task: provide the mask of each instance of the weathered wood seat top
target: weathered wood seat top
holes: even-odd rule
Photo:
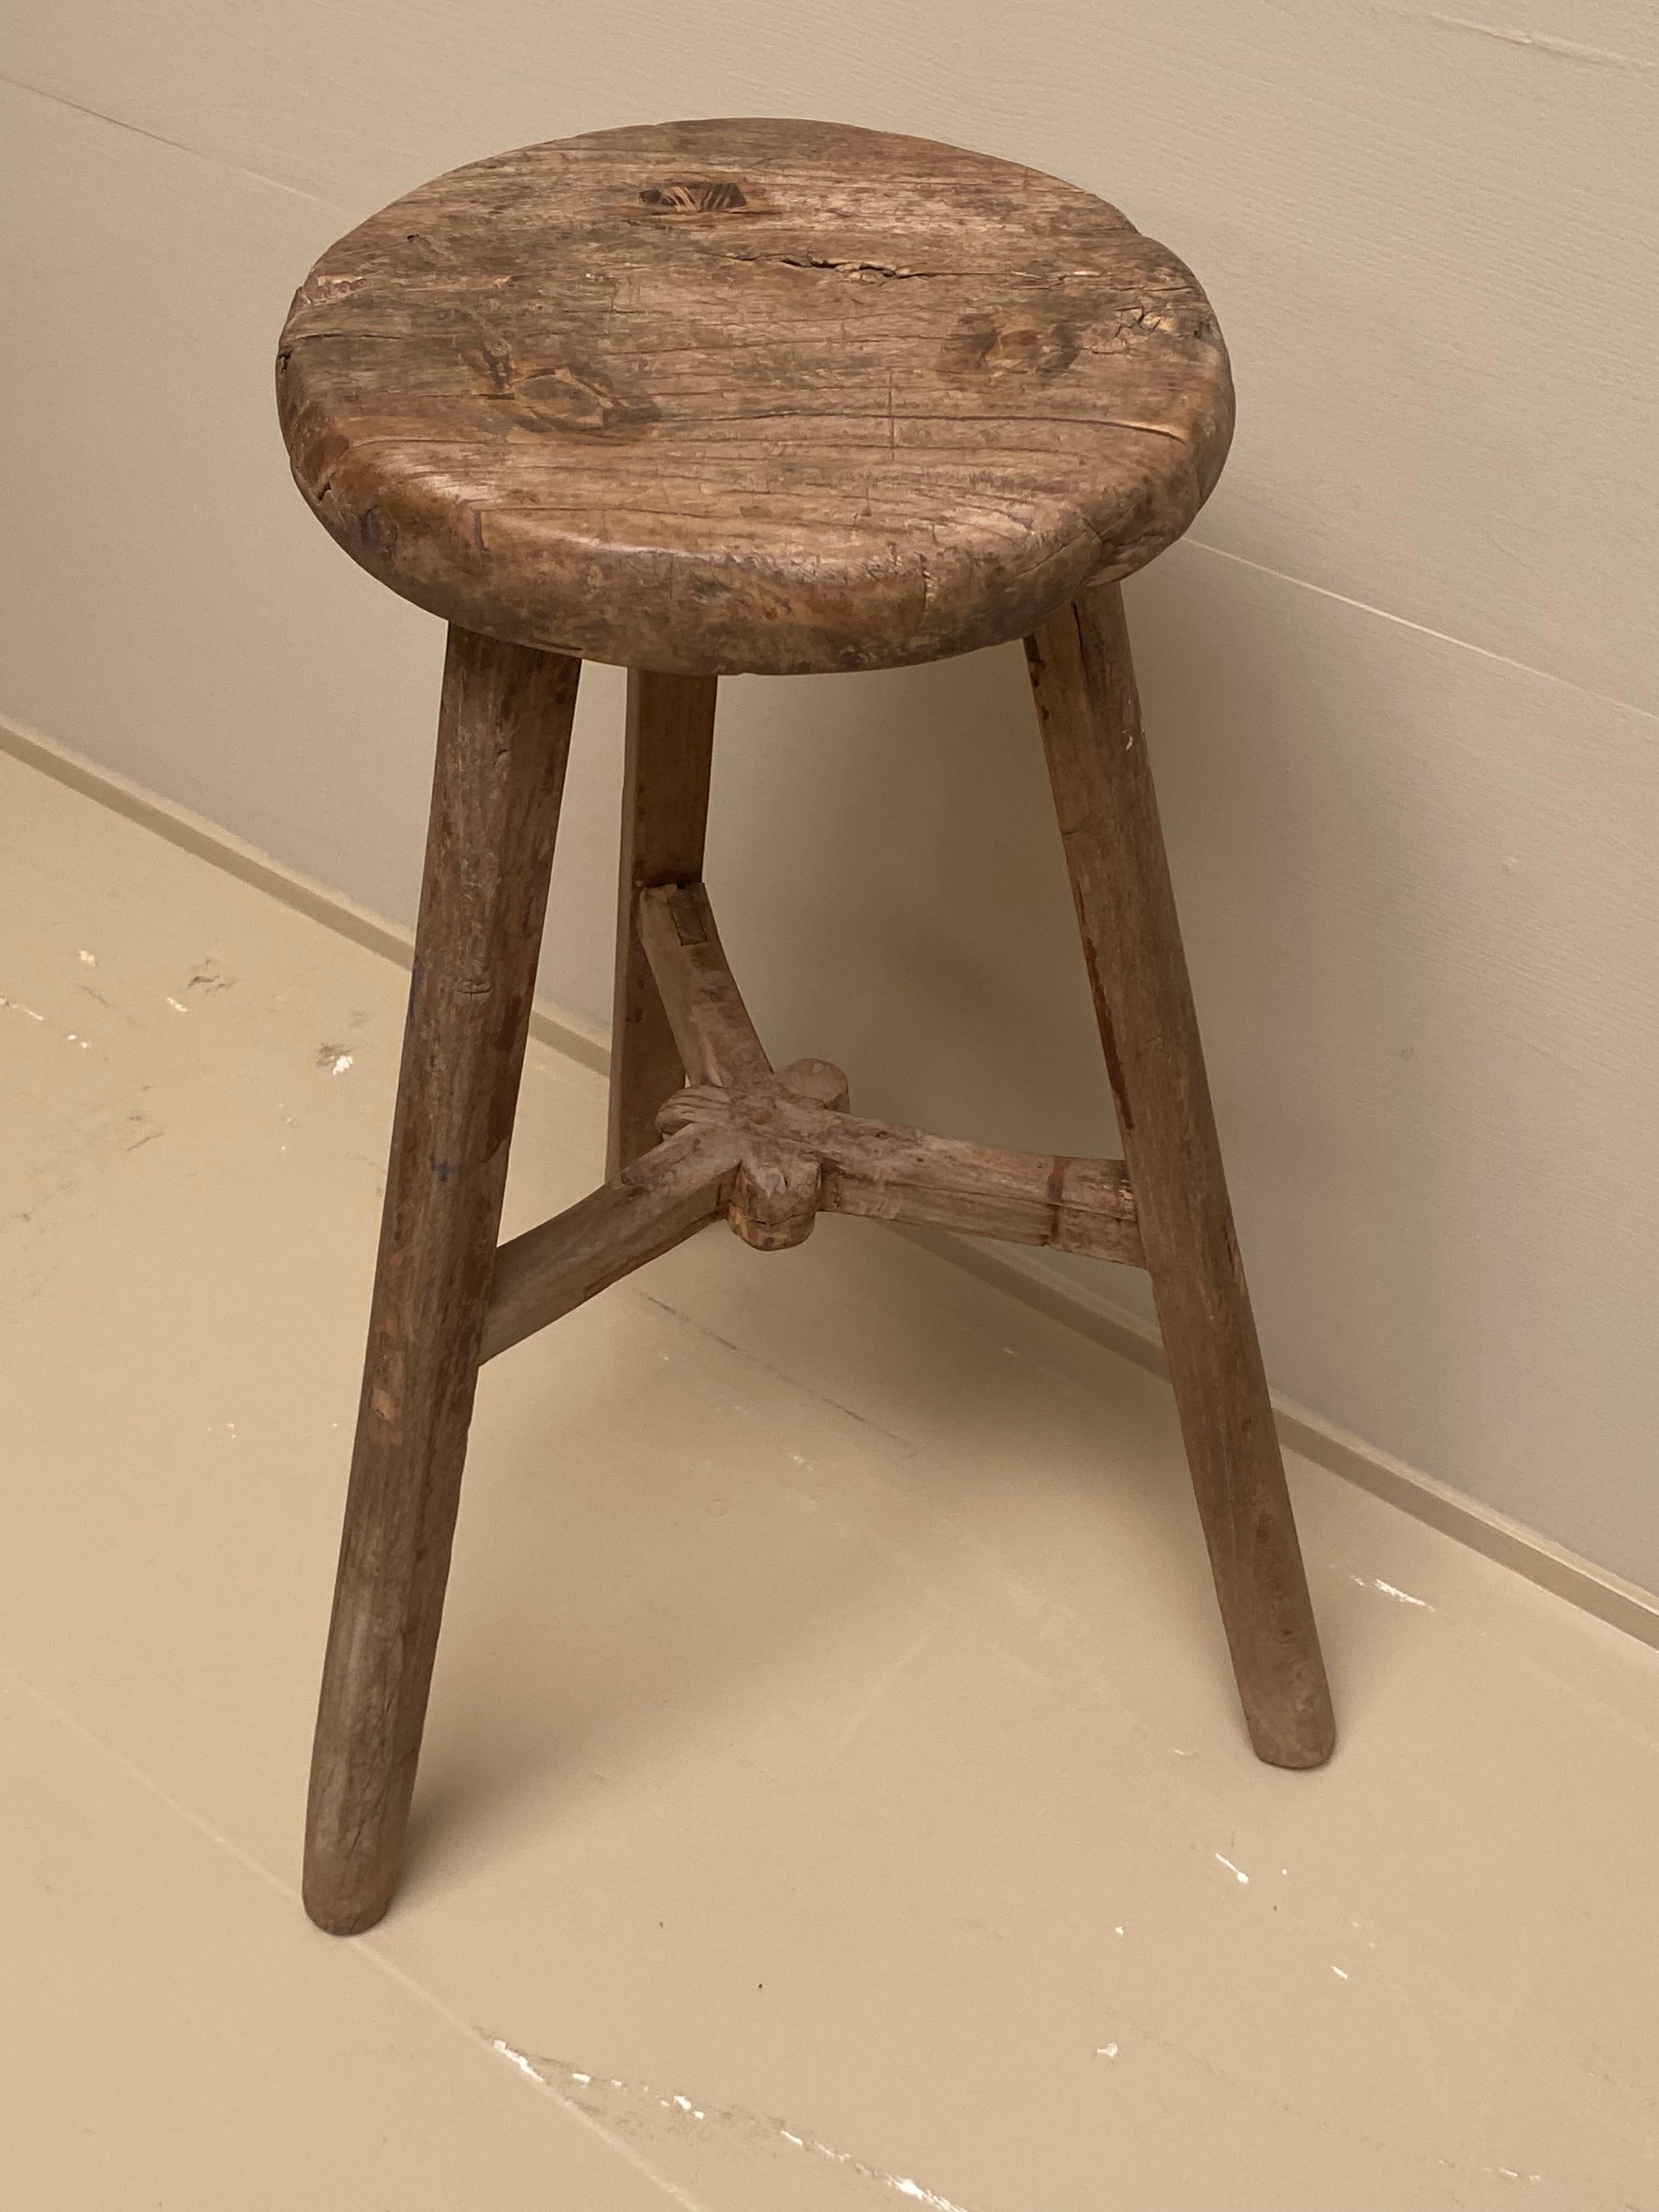
[[[370,219],[326,252],[295,296],[277,357],[280,413],[296,480],[334,538],[387,586],[445,618],[495,636],[633,666],[706,672],[854,669],[928,660],[1028,633],[1085,582],[1133,572],[1186,529],[1220,472],[1233,422],[1228,360],[1212,310],[1185,266],[1102,200],[1039,173],[931,142],[822,124],[744,119],[625,129],[524,149],[440,177]]]

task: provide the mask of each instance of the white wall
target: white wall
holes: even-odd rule
[[[1190,539],[1128,588],[1155,757],[1245,1250],[1275,1383],[1365,1437],[1635,1580],[1659,1588],[1659,1180],[1652,1102],[1659,1076],[1659,741],[1655,657],[1659,23],[1630,0],[1505,0],[1493,22],[1381,0],[1040,0],[686,6],[342,0],[66,0],[11,15],[0,40],[4,315],[1,714],[52,735],[401,919],[414,912],[441,635],[334,551],[289,487],[270,398],[270,355],[292,286],[337,232],[421,178],[503,145],[667,114],[797,112],[936,135],[1051,169],[1112,198],[1199,270],[1232,344],[1242,411],[1231,468]],[[842,1060],[860,1105],[996,1140],[1087,1152],[1114,1139],[1018,650],[924,672],[727,687],[709,868],[727,938],[768,1039]],[[551,1000],[599,1019],[607,1008],[621,679],[595,670],[586,682],[542,987]]]

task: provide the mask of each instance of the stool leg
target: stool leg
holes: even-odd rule
[[[1091,589],[1027,641],[1030,665],[1107,1065],[1204,1533],[1251,1741],[1261,1759],[1294,1768],[1321,1764],[1334,1747],[1334,1718],[1225,1182],[1145,744],[1120,591],[1115,585]]]
[[[356,1934],[380,1918],[396,1886],[446,1586],[580,663],[450,629],[423,883],[360,1409],[313,1759],[304,1876],[304,1903],[313,1921],[333,1934]]]
[[[628,678],[627,730],[612,1039],[607,1176],[612,1179],[658,1142],[655,1115],[684,1084],[684,1073],[639,933],[638,899],[644,888],[696,882],[702,872],[717,687],[716,678],[630,671]]]

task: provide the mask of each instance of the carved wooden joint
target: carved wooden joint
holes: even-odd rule
[[[705,888],[698,882],[644,890],[639,902],[640,935],[689,1083],[657,1115],[664,1140],[577,1205],[498,1249],[481,1357],[493,1357],[723,1215],[743,1241],[760,1250],[784,1249],[805,1240],[820,1211],[946,1229],[1144,1267],[1134,1200],[1123,1163],[1010,1152],[851,1115],[847,1076],[832,1062],[808,1057],[774,1071],[727,965]]]
[[[737,1189],[765,1178],[770,1190],[781,1161],[796,1163],[788,1185],[800,1206],[811,1189],[815,1210],[983,1235],[1136,1265],[1144,1265],[1133,1196],[1122,1163],[1022,1153],[929,1134],[918,1129],[851,1115],[793,1087],[789,1071],[740,1088],[706,1085],[686,1089],[661,1110],[658,1125],[678,1136],[696,1129],[724,1142],[738,1154]],[[735,1212],[732,1224],[747,1241],[759,1243]],[[805,1235],[810,1219],[790,1237],[768,1239],[764,1249]]]
[[[694,883],[647,890],[640,899],[640,934],[691,1087],[664,1107],[657,1120],[665,1134],[698,1127],[735,1146],[738,1161],[728,1215],[735,1231],[759,1249],[781,1249],[804,1240],[818,1210],[946,1228],[1144,1265],[1133,1196],[1123,1164],[1010,1152],[850,1115],[846,1078],[832,1063],[808,1059],[773,1072],[727,964],[705,887]]]

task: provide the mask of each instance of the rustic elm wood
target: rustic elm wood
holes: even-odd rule
[[[818,124],[749,120],[662,125],[529,148],[440,178],[373,218],[326,253],[297,294],[278,352],[278,404],[296,482],[333,536],[374,575],[451,623],[425,881],[356,1449],[313,1758],[304,1897],[319,1925],[345,1934],[373,1924],[394,1890],[434,1653],[477,1367],[716,1219],[763,1251],[800,1243],[822,1212],[952,1229],[1148,1268],[1223,1617],[1251,1740],[1264,1760],[1305,1767],[1329,1754],[1332,1714],[1229,1204],[1143,738],[1118,582],[1184,530],[1219,474],[1233,421],[1227,356],[1212,312],[1188,271],[1102,201],[1039,173],[931,143]],[[1125,1155],[1121,1161],[1020,1154],[854,1116],[843,1072],[821,1059],[773,1068],[728,966],[702,874],[719,676],[896,666],[1024,636]],[[497,1248],[501,1197],[580,659],[629,668],[607,1180],[574,1207]]]
[[[444,679],[426,864],[359,1416],[312,1770],[305,1875],[305,1902],[313,1918],[336,1932],[356,1932],[381,1917],[396,1879],[435,1650],[486,1311],[580,663],[452,629]]]
[[[726,963],[706,890],[700,883],[647,890],[640,898],[637,927],[690,1082],[734,1085],[769,1073],[771,1066]]]
[[[1119,586],[1096,586],[1059,612],[1028,641],[1028,658],[1126,1162],[1220,1607],[1254,1746],[1262,1759],[1285,1766],[1315,1766],[1330,1755],[1335,1729],[1218,1145],[1139,714]]]
[[[576,1205],[499,1248],[478,1356],[486,1361],[560,1317],[649,1260],[660,1255],[726,1212],[738,1159],[738,1141],[726,1130],[690,1127],[660,1143]]]
[[[921,662],[1024,635],[1087,580],[1133,570],[1184,531],[1219,474],[1233,422],[1228,359],[1211,307],[1186,268],[1109,204],[1037,172],[927,141],[817,124],[742,119],[614,131],[518,150],[456,171],[408,194],[329,249],[298,292],[280,344],[278,401],[296,480],[319,519],[349,554],[402,595],[467,628],[637,669],[784,673]]]
[[[694,883],[702,878],[714,723],[716,679],[633,670],[629,674],[607,1173],[613,1178],[656,1142],[656,1112],[684,1082],[685,1074],[638,934],[639,896],[644,888]]]

